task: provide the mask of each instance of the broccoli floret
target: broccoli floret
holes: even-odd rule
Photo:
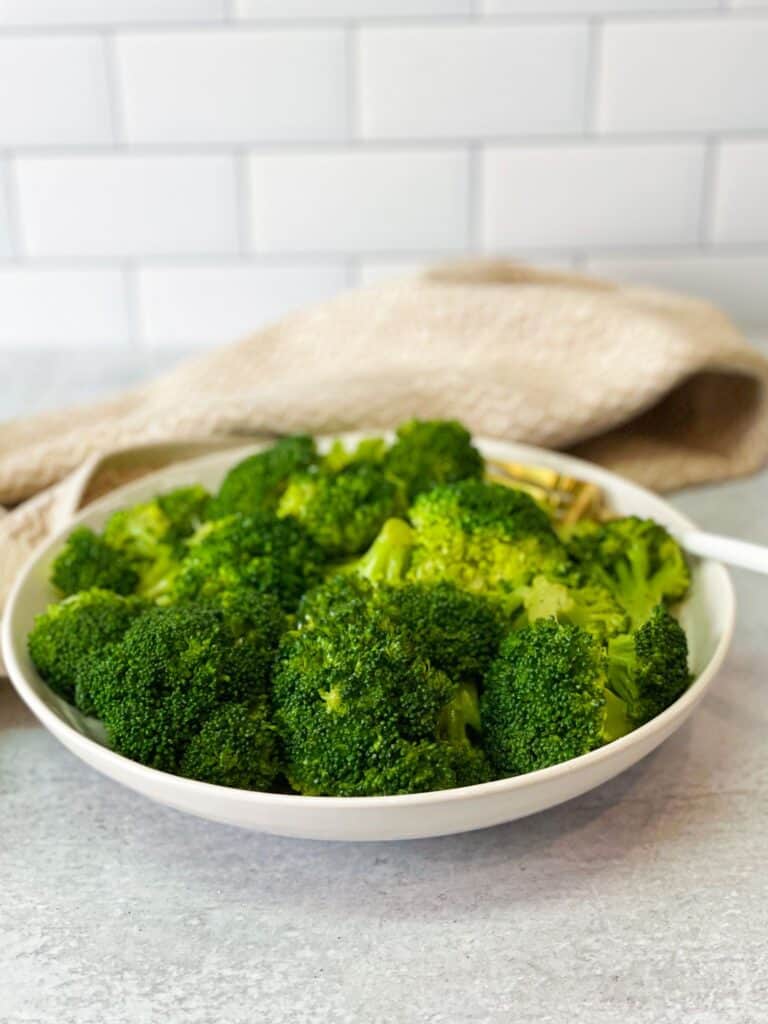
[[[122,552],[139,576],[138,593],[152,600],[167,600],[184,550],[183,542],[201,523],[209,497],[204,488],[196,486],[174,490],[149,501],[115,511],[105,524],[104,539],[109,546]]]
[[[451,483],[471,478],[481,478],[484,471],[484,461],[478,450],[472,445],[470,433],[458,422],[451,420],[422,421],[414,419],[401,424],[397,429],[395,442],[387,454],[385,463],[387,471],[391,476],[402,482],[409,500],[413,500],[417,495],[438,485]]]
[[[242,586],[264,593],[274,593],[286,611],[294,610],[302,594],[322,579],[324,558],[323,553],[302,526],[292,519],[279,519],[268,513],[252,517],[236,513],[225,518],[205,523],[189,541],[188,550],[174,583],[173,594],[177,600],[204,598]]]
[[[344,566],[341,571],[356,574],[376,584],[383,583],[395,585],[403,581],[409,568],[415,540],[414,530],[403,519],[391,518],[386,521],[369,549],[358,559]]]
[[[317,461],[317,453],[314,439],[304,435],[294,435],[282,439],[269,448],[246,458],[229,470],[208,509],[208,518],[221,518],[237,512],[247,515],[275,512],[291,475],[308,468]]]
[[[663,605],[659,605],[652,612],[647,621],[631,634],[614,637],[608,642],[608,684],[615,693],[625,701],[630,717],[635,724],[640,725],[659,714],[669,706],[687,689],[691,678],[688,667],[688,647],[686,635],[682,628]]]
[[[139,577],[127,558],[119,551],[111,547],[90,528],[83,526],[75,529],[69,536],[63,548],[53,562],[51,581],[58,591],[67,596],[96,587],[124,595],[133,593],[139,583]]]
[[[250,790],[269,790],[279,771],[277,733],[269,718],[268,701],[264,696],[251,703],[226,703],[217,708],[205,722],[200,730],[190,741],[179,764],[179,775],[217,785]]]
[[[485,750],[498,773],[507,776],[534,771],[584,754],[631,731],[625,703],[607,688],[605,656],[596,640],[579,627],[559,624],[554,619],[543,619],[508,635],[487,676],[481,702],[481,716]]]
[[[351,451],[341,440],[335,440],[321,460],[319,464],[322,470],[332,473],[337,473],[354,463],[366,462],[370,464],[379,465],[384,461],[388,449],[386,441],[382,438],[366,438],[360,441]]]
[[[424,658],[417,642],[404,631],[365,618],[349,629],[339,622],[331,628],[306,628],[288,635],[282,647],[274,682],[275,719],[284,744],[289,782],[301,793],[321,795],[376,795],[411,792],[468,784],[490,778],[490,769],[482,753],[465,737],[458,736],[462,714],[470,725],[466,696],[446,674],[435,668]],[[459,705],[453,715],[444,710],[454,701]],[[450,728],[450,739],[442,739],[439,731]]]
[[[72,595],[59,603],[51,604],[45,612],[37,616],[28,638],[28,647],[31,659],[42,677],[54,692],[69,702],[73,701],[78,667],[87,656],[103,650],[120,639],[132,623],[147,607],[143,601],[135,597],[125,597],[111,591],[95,588]]]
[[[299,606],[298,625],[321,629],[333,629],[340,623],[353,628],[367,619],[373,619],[380,628],[406,632],[415,648],[435,667],[458,679],[479,680],[498,651],[505,626],[496,606],[482,597],[461,590],[449,582],[430,584],[410,584],[394,587],[383,584],[375,587],[366,579],[355,575],[338,574],[306,595]]]
[[[474,480],[469,480],[436,488],[420,495],[412,506],[410,516],[416,531],[416,540],[408,578],[416,581],[451,580],[464,589],[483,594],[498,601],[510,612],[520,606],[519,588],[529,582],[535,574],[557,571],[565,562],[565,552],[553,530],[548,516],[528,494],[518,490]]]
[[[595,579],[610,589],[618,602],[627,612],[634,628],[645,622],[656,604],[678,601],[686,595],[690,584],[690,574],[682,549],[662,525],[635,517],[625,517],[601,524],[586,520],[567,530],[565,537],[569,555]]]
[[[362,551],[372,542],[384,522],[400,510],[402,503],[399,488],[376,466],[367,462],[355,462],[337,473],[310,471],[293,477],[279,503],[278,516],[296,518],[330,557],[342,557],[356,554]]]
[[[277,603],[270,595],[239,595],[234,615],[214,603],[183,604],[154,608],[134,621],[121,640],[99,657],[88,658],[81,666],[77,679],[78,692],[104,722],[110,745],[120,753],[149,766],[170,771],[176,770],[189,743],[219,706],[228,702],[253,702],[266,692],[283,618]]]
[[[569,575],[557,578],[538,575],[521,591],[524,611],[523,624],[547,618],[555,618],[559,622],[577,625],[601,639],[624,632],[628,626],[627,616],[606,587],[591,582],[581,586],[581,581]]]

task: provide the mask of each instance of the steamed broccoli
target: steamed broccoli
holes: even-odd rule
[[[37,616],[27,641],[31,659],[42,677],[55,693],[71,703],[74,697],[77,670],[82,661],[90,655],[104,650],[121,638],[131,624],[147,607],[143,601],[135,597],[125,597],[111,591],[94,588],[68,597],[59,603],[51,604],[45,612]]]
[[[179,560],[184,551],[183,541],[199,528],[210,496],[200,485],[178,489],[159,496],[149,501],[118,510],[111,515],[104,528],[104,540],[111,547],[121,552],[139,575],[138,592],[150,599],[158,600],[167,598],[179,567]]]
[[[412,506],[410,516],[416,531],[415,545],[408,577],[414,581],[452,580],[464,589],[483,594],[498,601],[510,611],[518,607],[521,601],[518,589],[538,573],[556,571],[565,563],[565,552],[554,532],[547,514],[524,492],[499,485],[470,480],[436,488],[420,495]]]
[[[659,714],[675,701],[687,688],[691,679],[688,667],[688,646],[685,632],[662,604],[651,611],[650,617],[632,634],[613,637],[608,644],[608,684],[626,703],[629,715],[635,725],[640,725]]]
[[[386,469],[389,475],[402,482],[409,500],[413,500],[417,495],[438,485],[451,483],[471,478],[481,478],[484,471],[484,459],[472,444],[470,434],[461,424],[453,420],[440,420],[422,421],[414,419],[401,424],[397,429],[395,442],[387,454],[385,461]]]
[[[340,624],[354,628],[367,620],[374,620],[382,630],[405,631],[416,650],[435,667],[458,679],[479,680],[497,653],[504,630],[504,624],[496,606],[482,597],[461,590],[448,581],[431,584],[407,584],[395,587],[384,584],[374,587],[366,578],[340,573],[308,593],[300,603],[298,620],[300,625],[320,629],[334,629]]]
[[[366,461],[354,462],[339,472],[309,471],[292,478],[279,504],[278,515],[282,517],[292,517],[299,521],[330,557],[342,557],[356,554],[365,549],[375,537],[384,522],[400,510],[402,503],[399,489],[380,468]]]
[[[208,509],[208,518],[221,518],[234,513],[253,515],[275,511],[291,475],[306,469],[317,461],[317,452],[313,438],[303,435],[294,435],[282,439],[269,448],[248,457],[237,464],[228,472]]]
[[[270,722],[268,700],[263,696],[250,703],[225,703],[216,708],[189,742],[181,758],[178,772],[183,776],[208,783],[240,789],[269,790],[279,771],[278,745],[276,729]]]
[[[171,771],[177,770],[188,745],[222,703],[255,701],[267,691],[270,672],[284,618],[276,601],[268,595],[240,594],[234,601],[234,612],[219,603],[182,604],[155,608],[136,619],[119,642],[81,664],[77,680],[78,701],[93,707],[105,724],[110,745],[120,753],[149,766]]]
[[[236,513],[225,518],[205,523],[189,541],[188,552],[174,581],[173,597],[183,600],[205,598],[241,585],[262,593],[274,593],[287,612],[294,609],[303,593],[320,580],[323,572],[324,555],[302,526],[292,519],[279,519],[270,514],[246,516]]]
[[[280,653],[274,684],[275,720],[282,735],[289,781],[300,793],[322,795],[370,795],[411,792],[469,784],[491,777],[485,757],[472,741],[470,730],[477,717],[467,692],[424,658],[418,642],[406,631],[365,617],[353,627],[340,622],[320,628],[305,628],[287,636]]]
[[[626,631],[628,624],[627,616],[606,587],[592,583],[583,584],[575,574],[564,574],[559,577],[535,576],[529,585],[521,590],[524,613],[524,624],[547,618],[554,618],[560,622],[579,626],[601,639]]]
[[[395,585],[403,581],[409,568],[415,540],[415,533],[408,523],[398,518],[390,518],[384,524],[368,550],[356,560],[344,566],[342,572],[355,574],[363,577],[374,583],[384,583]]]
[[[96,587],[124,595],[134,593],[140,578],[129,561],[120,551],[108,545],[103,538],[87,527],[82,526],[73,530],[52,565],[51,582],[60,592],[66,596]]]
[[[363,438],[351,450],[339,439],[335,440],[319,462],[321,469],[326,472],[337,473],[355,463],[367,463],[379,466],[384,460],[388,449],[386,441],[381,437]]]
[[[578,523],[566,532],[566,542],[570,556],[594,579],[610,589],[635,626],[645,622],[654,607],[661,602],[674,602],[683,598],[689,589],[690,576],[684,555],[679,545],[659,523],[634,517],[624,517],[601,524],[590,521]]]
[[[542,619],[508,636],[487,676],[481,702],[481,716],[485,750],[499,775],[514,775],[541,769],[586,753],[629,732],[633,726],[628,717],[625,703],[608,689],[604,652],[594,638],[577,626],[559,624],[554,619]]]

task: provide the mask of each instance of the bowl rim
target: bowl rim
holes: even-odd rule
[[[88,737],[65,721],[37,694],[18,656],[13,630],[18,605],[29,578],[39,562],[69,534],[73,528],[99,511],[113,508],[124,494],[127,500],[138,487],[177,469],[195,470],[200,464],[242,457],[246,450],[257,451],[272,441],[256,441],[174,463],[129,482],[86,506],[34,550],[14,580],[5,605],[0,630],[0,648],[11,682],[18,694],[42,725],[74,753],[80,748],[93,756],[82,756],[92,766],[104,765],[112,778],[144,780],[141,789],[162,787],[193,797],[195,793],[212,795],[223,803],[240,803],[287,808],[311,806],[330,810],[421,807],[441,803],[454,803],[545,785],[567,774],[597,766],[626,750],[643,745],[655,732],[663,731],[673,719],[683,719],[701,698],[722,665],[732,640],[735,624],[736,604],[732,578],[723,564],[703,558],[699,563],[712,567],[718,575],[723,630],[710,659],[684,693],[663,712],[625,736],[588,753],[532,772],[463,787],[414,793],[376,796],[321,796],[239,789],[202,782],[143,765]],[[695,530],[696,524],[657,494],[627,478],[583,459],[551,449],[497,439],[473,437],[474,443],[485,453],[514,449],[516,461],[529,459],[536,465],[548,464],[582,478],[607,485],[616,484],[641,496],[664,503],[677,523]],[[349,441],[388,432],[362,430],[317,436],[318,443],[339,438]]]

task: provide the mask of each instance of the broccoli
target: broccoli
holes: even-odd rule
[[[398,518],[390,518],[384,524],[369,549],[356,560],[344,566],[340,571],[351,573],[364,577],[373,583],[385,583],[396,585],[404,580],[409,567],[415,540],[415,533],[408,523]]]
[[[291,519],[279,519],[268,513],[250,517],[235,513],[230,516],[205,523],[188,542],[188,552],[174,581],[173,595],[178,601],[205,598],[241,586],[263,593],[275,593],[286,612],[295,609],[303,593],[323,578],[324,554],[300,524]]]
[[[269,709],[266,697],[259,697],[252,703],[225,703],[216,708],[189,742],[181,758],[178,771],[182,776],[217,785],[250,790],[269,790],[279,771],[277,733],[269,718]]]
[[[608,644],[608,685],[626,703],[629,715],[635,725],[640,725],[659,714],[674,702],[687,689],[691,678],[688,668],[688,646],[685,632],[663,605],[658,605],[644,624],[632,633],[611,638]]]
[[[167,599],[179,566],[179,560],[184,551],[183,541],[201,524],[209,496],[203,487],[193,486],[172,491],[146,502],[115,511],[108,519],[104,529],[104,540],[111,547],[121,552],[139,575],[138,592],[149,599],[160,600]]]
[[[433,666],[456,678],[479,681],[497,652],[504,632],[504,623],[496,606],[482,597],[461,590],[448,581],[431,584],[407,584],[395,587],[384,584],[374,587],[367,579],[352,575],[338,574],[306,595],[299,604],[298,625],[319,629],[333,629],[340,623],[353,628],[367,619],[373,619],[381,629],[406,632],[412,643]]]
[[[141,763],[164,770],[176,771],[186,748],[221,704],[229,702],[253,702],[267,691],[271,667],[285,619],[274,597],[241,592],[232,599],[233,607],[227,609],[227,601],[182,604],[153,608],[134,622],[121,639],[101,655],[88,658],[79,666],[76,694],[78,702],[93,707],[105,726],[110,745],[118,752]]]
[[[484,459],[472,444],[470,434],[461,424],[453,420],[420,421],[415,419],[401,424],[397,429],[395,441],[386,456],[385,465],[389,475],[402,482],[409,500],[413,500],[417,495],[438,485],[451,483],[471,478],[482,478],[484,470]]]
[[[109,546],[101,537],[88,527],[82,526],[75,529],[69,536],[64,546],[55,559],[52,566],[51,581],[58,591],[66,596],[94,588],[109,590],[122,595],[134,593],[140,578],[126,557],[119,551]]]
[[[519,588],[529,582],[536,573],[555,572],[565,564],[565,552],[553,530],[548,516],[529,495],[519,490],[473,480],[438,487],[418,496],[411,509],[410,517],[417,532],[408,578],[420,582],[447,579],[470,591],[483,594],[499,602],[510,613],[520,606]]]
[[[634,628],[646,621],[654,607],[661,602],[674,602],[683,598],[689,589],[690,576],[684,555],[679,545],[659,523],[634,517],[624,517],[600,524],[587,520],[576,524],[566,532],[565,538],[570,556],[594,579],[609,588],[629,616]]]
[[[362,551],[373,541],[382,525],[391,516],[396,515],[403,505],[397,485],[388,478],[380,468],[366,461],[352,463],[337,473],[307,471],[292,478],[278,506],[278,516],[296,518],[330,557],[342,557],[356,554]]]
[[[208,518],[222,518],[237,512],[247,515],[275,512],[291,475],[306,469],[317,461],[317,452],[313,438],[303,435],[294,435],[282,439],[269,448],[246,458],[229,470],[208,509]]]
[[[554,618],[561,622],[579,626],[601,639],[624,632],[628,624],[627,617],[608,589],[598,584],[590,583],[582,584],[581,580],[569,573],[559,578],[538,575],[521,591],[524,611],[524,625],[545,618]]]
[[[280,652],[274,683],[275,720],[282,737],[289,781],[300,793],[320,795],[372,795],[413,792],[470,784],[490,778],[490,768],[482,752],[471,742],[470,727],[477,718],[467,692],[424,658],[419,646],[408,632],[365,617],[353,627],[338,621],[320,628],[305,628],[287,635]]]
[[[508,635],[486,678],[481,701],[481,719],[485,750],[496,771],[503,776],[521,774],[550,766],[584,754],[631,731],[625,703],[608,689],[604,652],[592,636],[577,626],[559,624],[553,619],[543,619]]]
[[[349,450],[341,440],[335,440],[320,461],[320,467],[324,472],[337,473],[355,463],[366,463],[379,465],[383,462],[387,452],[387,445],[383,438],[373,438],[362,439],[353,449]]]
[[[103,650],[120,639],[132,623],[148,606],[137,597],[125,597],[111,591],[93,588],[68,597],[59,603],[51,604],[45,612],[37,616],[27,641],[30,656],[40,674],[54,692],[71,703],[74,697],[76,674],[80,663],[91,654]]]

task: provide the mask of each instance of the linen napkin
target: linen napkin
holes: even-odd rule
[[[238,343],[210,352],[135,390],[91,406],[0,424],[0,504],[19,506],[0,517],[0,605],[16,572],[33,547],[92,497],[151,468],[249,438],[300,431],[329,432],[362,427],[387,428],[408,417],[459,417],[476,434],[570,450],[660,490],[748,473],[763,464],[768,453],[768,360],[752,349],[724,315],[706,302],[648,289],[621,287],[573,274],[550,272],[504,262],[473,262],[438,268],[413,278],[345,293],[325,304],[289,316]]]

